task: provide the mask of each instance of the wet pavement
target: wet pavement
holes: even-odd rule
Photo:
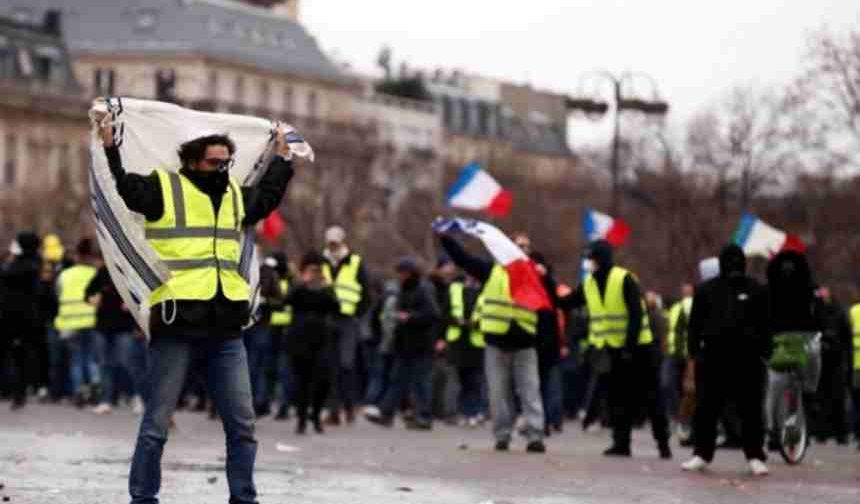
[[[256,477],[261,503],[368,504],[402,503],[411,504],[550,504],[681,503],[716,504],[742,502],[769,504],[831,504],[860,502],[860,452],[855,448],[815,445],[802,466],[788,467],[777,456],[770,459],[771,476],[759,480],[747,476],[740,451],[720,451],[709,473],[683,474],[678,465],[690,452],[675,445],[675,461],[660,461],[646,430],[636,432],[633,460],[607,460],[599,454],[608,444],[608,433],[584,434],[572,423],[564,434],[549,439],[547,455],[525,454],[523,439],[517,439],[509,453],[494,453],[489,428],[467,430],[438,424],[433,432],[410,432],[399,427],[384,429],[360,421],[352,427],[331,428],[325,436],[294,436],[292,422],[278,422],[264,417],[257,425],[259,448]],[[138,419],[126,410],[100,417],[67,407],[31,405],[21,412],[11,413],[6,402],[0,404],[0,500],[15,503],[127,503],[127,476]],[[161,503],[198,504],[228,501],[224,471],[224,442],[220,423],[207,420],[203,415],[180,413],[165,451]]]

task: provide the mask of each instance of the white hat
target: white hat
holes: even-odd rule
[[[699,264],[699,270],[700,278],[702,282],[708,281],[720,275],[720,265],[718,257],[711,257],[703,260]]]
[[[343,243],[346,238],[346,234],[344,230],[339,226],[332,226],[325,231],[325,237],[326,243]]]

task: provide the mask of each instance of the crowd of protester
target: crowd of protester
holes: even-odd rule
[[[821,380],[816,390],[804,397],[814,440],[847,445],[853,437],[860,444],[860,368],[857,364],[860,308],[848,309],[825,286],[817,285],[803,254],[783,252],[771,260],[764,284],[744,276],[744,253],[735,247],[701,264],[700,277],[666,296],[641,289],[633,274],[617,281],[632,316],[648,323],[630,324],[628,344],[621,353],[590,345],[589,297],[612,289],[612,249],[605,243],[592,244],[590,256],[596,268],[587,281],[554,279],[553,268],[522,233],[513,239],[534,261],[554,307],[537,313],[533,330],[498,332],[486,322],[487,290],[499,265],[468,254],[455,237],[440,236],[441,256],[429,267],[416,258],[404,257],[391,266],[368,264],[348,247],[346,231],[336,226],[327,231],[323,247],[291,262],[284,253],[272,253],[261,262],[260,304],[244,334],[256,415],[282,421],[294,417],[297,434],[355,422],[358,417],[391,428],[399,415],[407,429],[430,430],[437,421],[474,429],[492,421],[497,450],[507,450],[516,431],[527,439],[529,452],[544,452],[544,438],[558,435],[575,422],[584,431],[613,428],[613,443],[606,455],[630,456],[630,427],[649,422],[662,457],[670,459],[669,438],[673,436],[705,459],[712,457],[718,429],[722,448],[743,447],[749,458],[760,458],[749,432],[773,427],[761,421],[765,390],[754,385],[768,382],[760,363],[767,358],[770,335],[787,329],[822,332]],[[4,255],[0,277],[0,394],[16,411],[32,401],[69,405],[103,415],[123,407],[141,415],[147,399],[147,340],[114,287],[93,240],[83,239],[61,258],[42,258],[38,235],[21,232]],[[216,416],[199,370],[190,367],[178,406]],[[719,301],[723,289],[753,297],[755,302],[741,305]],[[697,412],[697,391],[719,398],[707,403],[708,413]],[[742,354],[752,355],[749,367],[737,366]]]

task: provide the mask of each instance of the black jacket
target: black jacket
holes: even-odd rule
[[[495,263],[491,261],[470,255],[457,240],[449,236],[441,235],[440,240],[441,244],[446,253],[457,266],[479,281],[483,285],[488,281]],[[532,348],[536,345],[535,337],[529,334],[517,324],[511,324],[510,329],[506,335],[501,336],[490,334],[485,335],[486,344],[505,350],[516,350]]]
[[[794,251],[785,251],[775,255],[768,265],[767,272],[768,285],[771,308],[771,330],[774,334],[787,331],[816,331],[821,330],[821,320],[817,312],[819,304],[815,294],[815,286],[809,265],[804,255]]]
[[[13,258],[11,262],[0,269],[0,317],[4,324],[8,324],[26,331],[28,334],[15,334],[16,337],[36,337],[37,335],[29,333],[31,329],[39,326],[40,317],[39,308],[39,293],[41,262],[40,257],[34,253],[19,255]]]
[[[442,323],[442,316],[436,299],[435,290],[430,282],[419,277],[413,277],[401,285],[397,303],[397,312],[405,312],[410,316],[406,322],[398,322],[395,328],[395,336],[394,349],[396,354],[405,355],[419,355],[433,353],[437,334],[437,324]]]
[[[320,284],[297,283],[291,286],[286,298],[286,303],[292,307],[293,313],[293,319],[289,329],[289,353],[295,357],[309,357],[329,349],[335,334],[333,319],[339,312],[340,306],[332,287]]]
[[[169,326],[163,321],[161,305],[153,306],[150,319],[150,328],[153,338],[166,334],[176,334],[197,337],[208,337],[235,338],[240,337],[240,329],[249,319],[249,303],[244,301],[230,301],[224,295],[219,284],[215,298],[207,301],[180,301],[176,303],[176,318]],[[164,212],[164,206],[159,178],[155,172],[147,176],[125,173],[118,147],[107,147],[105,151],[120,196],[131,211],[143,214],[148,221],[158,220]],[[267,172],[256,187],[242,187],[242,194],[245,211],[244,226],[251,226],[262,220],[278,207],[293,173],[292,163],[276,155]],[[210,196],[216,215],[229,183],[228,173],[203,174],[184,168],[180,171],[199,189]]]
[[[736,246],[728,246],[720,256],[720,276],[698,286],[695,294],[688,330],[688,353],[691,358],[702,357],[706,358],[731,359],[734,363],[759,362],[772,354],[772,340],[769,325],[769,308],[766,290],[755,280],[745,275],[745,258],[741,249]],[[731,372],[731,367],[727,367],[725,372]]]
[[[86,299],[96,295],[102,295],[96,313],[96,327],[102,334],[110,335],[137,330],[137,324],[117,291],[106,267],[102,266],[97,272],[86,289]]]

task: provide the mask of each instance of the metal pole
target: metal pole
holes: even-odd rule
[[[610,164],[611,174],[611,210],[613,217],[618,217],[620,212],[620,183],[619,179],[620,163],[619,155],[620,147],[620,122],[621,84],[621,80],[613,77],[612,80],[614,86],[615,104],[614,130],[612,142],[612,147]]]

